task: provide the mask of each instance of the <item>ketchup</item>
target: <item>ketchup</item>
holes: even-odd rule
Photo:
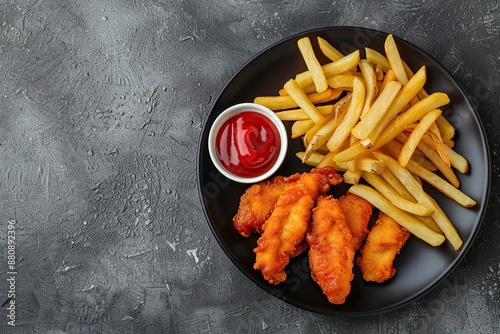
[[[262,174],[269,170],[274,164],[278,158],[281,142],[278,130],[274,124],[265,116],[256,112],[249,111],[245,111],[228,119],[221,127],[216,137],[217,153],[218,158],[223,166],[231,173],[243,177],[254,177]]]

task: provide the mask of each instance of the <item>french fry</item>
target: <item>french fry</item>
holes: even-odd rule
[[[391,66],[387,58],[383,55],[377,51],[367,47],[365,49],[366,59],[371,62],[380,66],[385,73],[387,73],[391,68]]]
[[[379,89],[379,94],[382,92],[387,84],[392,81],[397,81],[394,71],[390,70],[385,74],[382,83]]]
[[[307,86],[301,88],[306,94],[317,93],[315,84],[313,83]],[[282,96],[289,96],[287,91],[283,88],[279,90],[279,95]]]
[[[310,129],[314,127],[314,123],[312,120],[308,119],[306,120],[300,120],[296,121],[292,124],[291,133],[291,138],[298,138],[306,134]]]
[[[419,165],[413,161],[409,161],[407,167],[409,171],[417,175],[434,187],[454,201],[462,206],[467,208],[475,206],[477,203],[470,197],[451,184],[440,177],[436,174],[430,171]]]
[[[418,149],[430,160],[445,177],[454,186],[458,188],[460,184],[460,182],[453,169],[447,166],[436,151],[432,147],[422,140],[417,145]],[[395,138],[400,142],[404,144],[408,139],[406,135],[400,132]]]
[[[362,171],[361,170],[357,170],[351,171],[353,170],[347,170],[343,175],[344,181],[345,183],[353,185],[357,185],[358,184],[360,180],[362,175]]]
[[[281,111],[276,112],[276,115],[283,121],[309,120],[310,118],[308,114],[302,109],[298,108],[300,109],[293,109]],[[334,106],[333,104],[331,105],[317,106],[316,108],[318,112],[324,116],[328,115],[334,111]]]
[[[434,163],[424,156],[417,154],[413,154],[411,158],[411,160],[412,160],[416,162],[425,168],[433,172],[437,171],[438,169],[434,164]]]
[[[372,144],[376,141],[376,140],[384,130],[391,120],[393,120],[409,103],[418,93],[421,90],[425,83],[427,78],[427,71],[425,66],[422,66],[417,72],[401,89],[391,105],[387,111],[384,116],[377,125],[368,136],[367,141]],[[365,146],[369,146],[369,144],[365,144]]]
[[[328,90],[326,90],[330,92],[330,95],[324,99],[317,102],[318,103],[327,103],[338,99],[344,92],[344,90],[342,89],[336,89],[328,88]]]
[[[424,116],[418,124],[413,130],[404,144],[399,155],[398,160],[402,167],[406,167],[406,166],[417,147],[420,141],[428,129],[441,114],[443,112],[439,109],[435,109]]]
[[[467,173],[468,169],[468,163],[467,159],[458,153],[448,146],[446,144],[447,153],[450,159],[450,162],[453,167],[458,171],[463,174]]]
[[[329,139],[333,133],[338,127],[344,119],[345,113],[343,113],[337,118],[333,115],[329,116],[327,120],[322,125],[310,140],[304,155],[302,162],[305,162],[309,157],[314,152],[323,145],[326,144]]]
[[[358,49],[350,54],[336,61],[323,65],[322,68],[326,78],[330,77],[334,75],[344,73],[351,70],[357,66],[358,66],[360,59],[360,53]],[[296,75],[295,79],[300,87],[304,87],[313,83],[314,82],[310,71],[306,71]]]
[[[362,157],[356,160],[356,168],[354,169],[350,169],[349,167],[349,163],[351,162],[341,162],[337,163],[337,165],[345,169],[347,169],[353,171],[357,170],[364,171],[371,173],[378,174],[382,173],[385,169],[385,163],[376,159],[375,159],[368,157]]]
[[[455,135],[455,129],[451,123],[443,116],[441,115],[436,121],[436,125],[437,125],[441,134],[443,141],[447,141],[452,139]]]
[[[393,139],[404,130],[405,126],[414,122],[421,118],[427,113],[432,110],[446,105],[450,101],[448,96],[445,93],[437,92],[430,95],[415,105],[411,107],[404,113],[396,117],[386,126],[386,130],[381,133],[381,134],[370,149],[365,148],[360,143],[349,148],[339,152],[334,156],[334,160],[338,162],[352,160],[368,154],[378,149],[386,144]]]
[[[390,184],[393,188],[399,195],[407,200],[413,202],[417,200],[414,197],[408,190],[399,180],[389,169],[385,168],[380,174],[381,177]]]
[[[402,86],[398,81],[390,81],[384,90],[373,103],[365,114],[361,116],[361,120],[355,125],[351,132],[355,137],[361,140],[366,139],[371,132],[377,124],[383,117],[392,103],[394,99],[399,92]]]
[[[333,88],[342,89],[352,89],[353,85],[353,80],[358,77],[354,75],[338,74],[340,75],[335,75],[327,79],[328,85]],[[363,78],[362,80],[365,85],[365,81]]]
[[[319,37],[317,37],[317,41],[320,49],[324,55],[332,61],[337,61],[344,57],[344,55],[323,38]]]
[[[328,141],[327,144],[328,149],[333,152],[337,151],[343,143],[349,136],[352,128],[358,120],[361,114],[365,98],[365,88],[363,84],[360,79],[356,78],[353,85],[352,100],[348,109],[346,115],[344,119],[339,125]]]
[[[412,79],[410,78],[413,77],[414,74],[410,67],[402,60],[402,61],[404,68],[405,71],[408,78],[408,79]],[[429,95],[425,90],[423,87],[419,92],[416,97],[416,99],[423,99]]]
[[[315,153],[317,152],[313,153],[309,156],[309,157],[304,163],[312,167],[317,167],[320,162],[324,157],[324,155],[319,153]],[[306,153],[302,151],[296,153],[296,157],[297,157],[302,161],[305,154]],[[341,170],[336,168],[337,172]]]
[[[317,92],[320,93],[326,91],[328,88],[328,84],[324,73],[322,67],[317,58],[314,51],[309,37],[304,37],[299,39],[297,43],[299,50],[300,51],[308,69],[311,74]]]
[[[254,98],[254,103],[262,105],[274,111],[292,109],[300,106],[296,102],[291,96],[288,95],[284,96],[259,96]],[[332,90],[328,90],[322,93],[315,92],[306,95],[307,99],[313,104],[318,103],[325,100],[329,98],[332,93]]]
[[[459,249],[463,243],[456,229],[448,218],[431,197],[423,190],[422,186],[407,169],[401,167],[395,159],[381,152],[378,151],[373,153],[377,159],[385,162],[388,169],[394,174],[416,199],[420,204],[431,207],[434,211],[431,216],[444,234],[455,250]]]
[[[424,205],[408,200],[397,193],[395,189],[381,176],[376,174],[367,172],[362,172],[362,178],[364,179],[378,191],[388,199],[392,204],[401,209],[415,215],[422,217],[428,217],[433,213],[434,209]]]
[[[371,63],[364,59],[359,61],[359,66],[365,80],[366,85],[365,88],[366,88],[365,101],[361,115],[362,118],[371,106],[377,94],[378,89],[376,76]]]
[[[285,83],[284,87],[290,96],[297,104],[300,108],[304,110],[315,124],[321,124],[325,121],[325,117],[320,113],[318,111],[313,103],[303,91],[296,81],[293,79],[291,79]]]
[[[414,216],[398,208],[376,190],[366,185],[358,184],[359,185],[354,185],[349,188],[349,192],[363,198],[393,219],[411,233],[422,240],[435,247],[440,245],[445,241],[445,237],[429,228]]]
[[[408,78],[402,61],[396,44],[394,38],[392,34],[389,34],[386,39],[384,46],[387,58],[390,64],[392,70],[394,71],[398,81],[404,85],[408,82]]]

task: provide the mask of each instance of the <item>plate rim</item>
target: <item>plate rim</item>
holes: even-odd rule
[[[331,316],[350,317],[362,317],[383,314],[397,310],[418,300],[433,290],[449,276],[465,258],[483,225],[490,197],[491,183],[491,155],[486,132],[478,111],[463,87],[445,66],[427,51],[394,33],[388,33],[382,30],[357,26],[336,26],[326,26],[300,31],[278,40],[260,50],[239,66],[226,82],[211,103],[202,125],[199,136],[196,160],[196,170],[198,194],[205,218],[211,231],[224,253],[245,277],[269,294],[283,302],[309,312]],[[484,179],[487,187],[484,193],[484,202],[482,210],[478,212],[476,225],[467,241],[462,245],[461,252],[453,262],[449,264],[448,269],[428,284],[426,288],[406,299],[380,310],[357,312],[340,312],[334,311],[326,312],[316,308],[307,308],[299,303],[281,298],[277,295],[270,292],[268,287],[260,281],[256,281],[245,272],[235,256],[229,250],[211,221],[210,215],[204,201],[203,185],[201,181],[201,158],[206,144],[203,140],[211,116],[214,112],[214,108],[238,75],[257,59],[263,56],[268,52],[281,45],[299,37],[316,33],[336,31],[334,30],[348,30],[369,32],[378,35],[387,35],[392,34],[397,42],[402,42],[420,51],[444,71],[452,80],[464,97],[469,109],[479,128],[483,151],[486,158],[487,172]]]

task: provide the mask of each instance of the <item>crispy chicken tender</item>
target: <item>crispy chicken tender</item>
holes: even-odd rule
[[[267,281],[272,284],[278,284],[286,280],[285,267],[293,257],[303,249],[303,244],[317,196],[324,194],[328,191],[331,185],[342,182],[342,178],[332,167],[315,169],[308,173],[296,174],[287,178],[287,185],[280,195],[271,216],[263,225],[263,232],[257,242],[257,246],[254,250],[257,258],[253,269],[260,270]]]
[[[369,232],[368,225],[373,212],[374,206],[366,200],[354,194],[348,192],[339,199],[341,208],[345,216],[347,224],[351,231],[352,237],[351,241],[355,251],[359,250],[364,240]]]
[[[247,237],[253,232],[258,233],[262,233],[262,226],[270,216],[272,212],[280,194],[285,188],[287,184],[285,177],[278,175],[271,179],[260,182],[249,187],[241,197],[238,210],[236,214],[233,218],[233,224],[235,228],[242,236]]]
[[[406,242],[410,234],[407,230],[385,214],[381,212],[375,224],[371,229],[361,250],[361,254],[356,260],[357,264],[361,270],[364,280],[379,283],[386,281],[393,277],[397,270],[393,266],[394,259]]]
[[[309,262],[313,280],[318,283],[324,293],[327,297],[330,303],[336,304],[340,304],[344,303],[351,289],[351,282],[354,277],[353,271],[355,251],[353,247],[351,231],[347,224],[346,219],[340,205],[339,201],[331,196],[320,196],[317,200],[316,206],[313,210],[313,215],[311,227],[307,235],[306,239],[309,245]]]

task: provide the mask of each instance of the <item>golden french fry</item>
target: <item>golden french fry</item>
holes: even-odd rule
[[[291,79],[285,83],[284,87],[287,92],[291,98],[295,101],[300,108],[304,110],[315,124],[322,124],[326,118],[320,113],[319,113],[315,106],[303,91],[296,81],[293,79]]]
[[[323,154],[318,153],[314,153],[309,156],[309,157],[304,163],[312,167],[317,167],[319,163],[323,160],[324,156]],[[302,161],[305,154],[306,153],[302,151],[296,153],[296,156]],[[340,170],[336,168],[337,172],[338,171]]]
[[[309,120],[300,120],[296,121],[292,124],[291,133],[291,138],[298,138],[307,133],[310,129],[314,127],[314,123],[312,120],[308,119]]]
[[[403,63],[400,56],[399,51],[395,42],[393,35],[389,34],[386,39],[384,46],[386,55],[392,69],[395,73],[398,81],[404,85],[408,82],[408,78],[405,71]]]
[[[316,132],[309,142],[303,158],[302,162],[305,162],[309,157],[313,153],[319,148],[325,144],[326,144],[329,139],[333,133],[338,127],[343,120],[345,115],[345,112],[337,118],[332,115],[328,117],[328,118]]]
[[[455,129],[453,126],[445,117],[441,115],[436,121],[436,125],[437,125],[441,134],[443,141],[447,141],[452,139],[454,137],[455,133]]]
[[[356,171],[357,167],[357,164],[358,160],[352,160],[348,162],[347,163],[347,169],[353,172]],[[351,134],[349,137],[349,146],[355,145],[357,142],[357,138],[356,138]]]
[[[366,86],[365,102],[362,110],[361,117],[363,117],[371,106],[377,94],[378,90],[377,81],[375,73],[371,63],[364,59],[359,61],[359,66],[365,80]]]
[[[346,115],[344,119],[339,125],[328,141],[327,144],[328,149],[333,152],[337,151],[344,142],[349,136],[352,128],[358,120],[361,114],[365,98],[365,89],[363,84],[360,79],[356,78],[353,85],[352,100],[348,109]]]
[[[407,167],[409,171],[417,175],[434,187],[447,196],[459,204],[464,207],[471,207],[476,205],[476,201],[455,187],[451,184],[440,177],[436,174],[430,171],[419,165],[413,161],[409,161]]]
[[[414,74],[410,67],[403,61],[402,62],[408,79],[412,79],[410,78],[413,77]],[[422,99],[428,96],[429,95],[425,90],[423,87],[419,92],[415,98],[418,99]]]
[[[345,171],[348,169],[342,168],[333,160],[333,155],[335,155],[331,152],[328,152],[318,164],[317,167],[319,168],[331,166],[335,167],[337,171]]]
[[[426,138],[423,138],[424,141],[432,147],[433,147],[440,157],[446,167],[450,168],[451,164],[444,144],[437,128],[437,124],[433,123],[425,135]],[[427,138],[430,138],[430,142],[426,142]]]
[[[403,85],[397,81],[390,81],[387,85],[383,92],[376,99],[365,114],[361,116],[361,120],[355,125],[351,132],[355,137],[361,140],[366,139],[371,132],[382,118],[389,108],[397,94],[398,94]]]
[[[322,67],[317,58],[314,51],[309,37],[304,37],[299,39],[297,43],[299,50],[300,51],[308,69],[311,74],[314,83],[317,91],[319,93],[326,91],[328,88],[328,84],[324,73]]]
[[[362,157],[356,160],[356,169],[353,169],[355,170],[349,168],[349,162],[340,162],[336,163],[337,165],[343,169],[354,171],[358,170],[359,171],[365,171],[371,173],[379,174],[385,170],[385,163],[382,162],[376,159],[371,158],[367,157]]]
[[[468,163],[467,159],[458,153],[448,146],[446,145],[445,147],[447,151],[448,157],[449,155],[451,165],[458,171],[463,174],[467,173],[468,169]]]
[[[434,164],[434,163],[424,156],[417,154],[413,154],[411,158],[411,159],[427,169],[433,172],[437,171],[438,169]]]
[[[390,184],[397,193],[402,197],[409,201],[415,202],[416,200],[413,196],[408,190],[399,180],[389,169],[385,168],[380,174],[381,177]]]
[[[307,86],[301,88],[306,94],[317,93],[315,84],[313,83]],[[282,96],[288,96],[288,92],[283,88],[279,90],[279,95]]]
[[[352,89],[353,83],[354,78],[358,77],[354,75],[338,74],[328,78],[327,81],[329,86],[333,88],[342,89]],[[365,82],[363,78],[362,80],[365,85]]]
[[[362,177],[373,187],[383,195],[394,205],[400,209],[412,214],[423,217],[428,217],[433,213],[434,209],[424,205],[408,200],[402,196],[398,194],[394,188],[381,176],[376,174],[367,172],[363,172]]]
[[[420,151],[432,162],[451,184],[458,188],[460,184],[459,180],[452,168],[447,166],[436,151],[427,143],[425,141],[425,135],[417,146]],[[394,138],[404,144],[408,138],[405,134],[401,133]]]
[[[324,99],[317,102],[318,103],[327,103],[338,99],[344,92],[344,90],[342,89],[336,89],[328,88],[327,92],[328,91],[331,92],[329,96]]]
[[[372,145],[386,127],[399,113],[403,112],[403,110],[409,103],[418,93],[421,90],[425,83],[427,78],[427,74],[426,67],[422,66],[412,78],[401,89],[391,105],[387,111],[384,116],[369,135],[367,139]]]
[[[418,124],[413,130],[404,144],[399,155],[398,160],[401,166],[404,167],[406,166],[417,147],[420,141],[428,129],[441,114],[443,112],[439,109],[435,109],[424,116]]]
[[[397,81],[394,71],[390,70],[385,74],[382,83],[379,89],[379,94],[382,92],[387,84],[392,81]]]
[[[336,61],[323,65],[322,68],[324,73],[327,78],[337,74],[340,74],[351,70],[357,66],[360,60],[360,53],[358,49],[350,54]],[[304,87],[314,82],[310,71],[306,71],[296,75],[295,79],[300,87]]]
[[[254,98],[254,103],[262,105],[274,111],[282,110],[291,109],[299,107],[296,101],[290,96],[286,95],[287,96],[259,96]],[[328,90],[322,93],[315,92],[306,95],[307,99],[313,104],[318,103],[325,100],[329,98],[332,93],[332,90]]]
[[[446,105],[450,101],[448,95],[439,91],[430,95],[426,98],[420,101],[415,105],[411,107],[405,112],[395,118],[389,123],[370,149],[365,148],[360,144],[355,145],[338,153],[333,157],[336,162],[353,160],[368,154],[378,149],[386,144],[393,139],[404,130],[405,126],[414,122],[421,118],[427,113],[432,110]]]
[[[355,185],[357,185],[359,182],[361,178],[362,172],[361,170],[357,170],[351,171],[353,170],[347,170],[343,175],[344,182],[348,184]]]
[[[354,185],[349,188],[349,192],[350,192],[363,198],[393,219],[411,233],[422,240],[433,246],[439,246],[445,241],[445,237],[429,228],[414,216],[398,208],[376,190],[366,185],[358,184],[359,185]]]
[[[391,66],[389,62],[385,56],[377,51],[367,47],[365,49],[366,59],[371,62],[380,66],[385,73],[387,73],[391,68]]]
[[[423,190],[422,186],[415,178],[410,171],[400,166],[397,160],[379,151],[373,153],[377,159],[385,162],[388,169],[394,174],[416,199],[418,203],[435,209],[431,216],[444,234],[455,250],[459,249],[463,243],[456,229],[448,218],[433,199]]]
[[[328,58],[333,61],[337,61],[344,57],[344,55],[323,38],[319,37],[317,37],[317,41],[320,49],[324,55]]]
[[[310,118],[309,116],[304,110],[299,108],[300,109],[293,109],[281,111],[276,112],[276,115],[283,121],[309,120]],[[322,106],[317,106],[316,109],[324,116],[328,115],[334,111],[334,105],[324,105]]]

